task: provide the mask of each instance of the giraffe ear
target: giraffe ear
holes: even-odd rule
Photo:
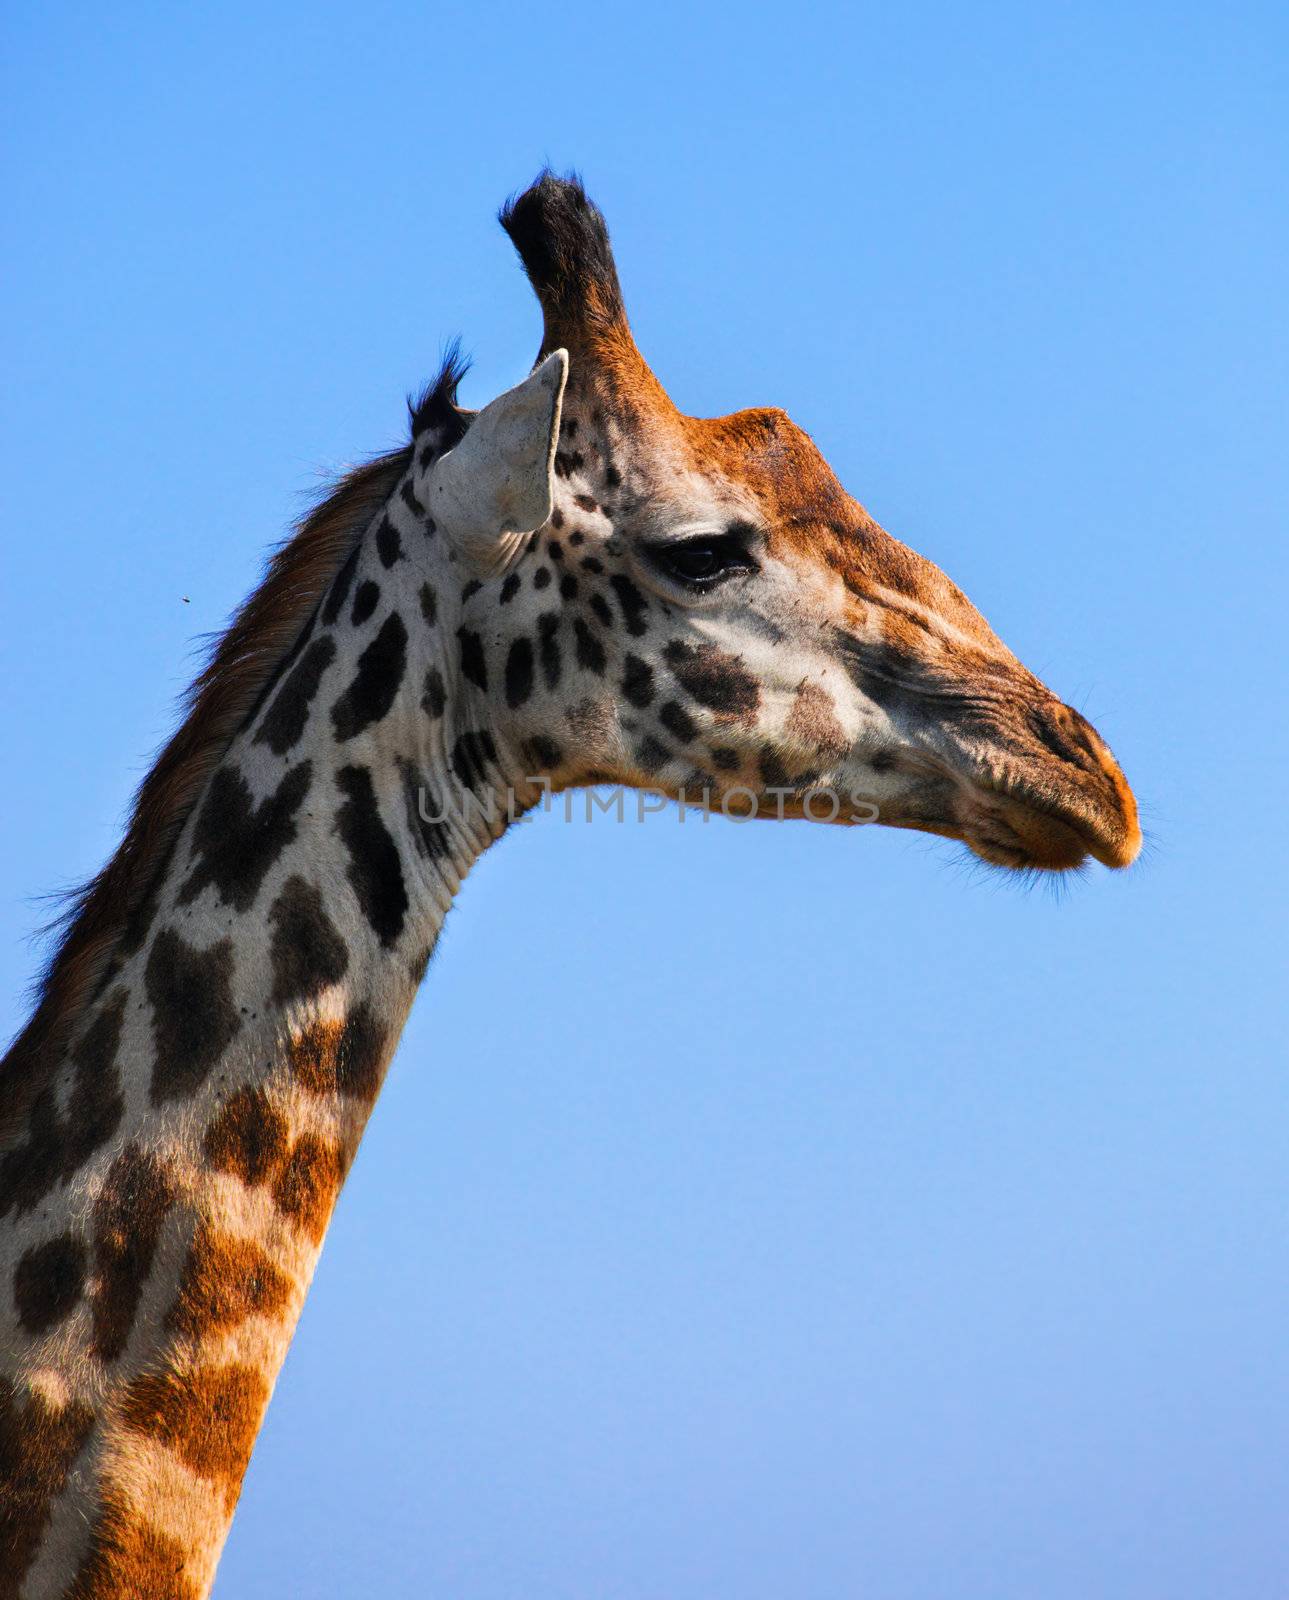
[[[548,520],[552,511],[553,467],[569,360],[567,352],[560,348],[544,359],[523,382],[494,399],[475,416],[463,438],[432,467],[427,485],[430,514],[478,575],[491,577],[505,568],[519,552],[528,536]]]

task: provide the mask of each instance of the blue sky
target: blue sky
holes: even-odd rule
[[[784,1600],[1227,1600],[1289,1593],[1288,1130],[1284,989],[1286,299],[1289,22],[1277,5],[646,7],[225,4],[217,7],[47,5],[9,18],[4,239],[10,329],[2,422],[7,826],[0,835],[0,965],[17,1026],[41,894],[97,867],[194,663],[197,636],[219,627],[319,475],[401,438],[404,400],[457,332],[476,361],[462,394],[477,405],[528,369],[540,320],[493,212],[546,161],[580,168],[609,219],[638,342],[682,408],[709,415],[757,402],[784,405],[881,522],[950,571],[1017,654],[1101,727],[1139,791],[1151,843],[1131,874],[1095,872],[1057,896],[962,868],[952,845],[871,829],[542,823],[513,833],[480,865],[453,914],[340,1208],[235,1521],[215,1596],[453,1595],[453,1600]]]

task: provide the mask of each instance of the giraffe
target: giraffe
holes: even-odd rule
[[[539,360],[527,378],[474,414],[458,407],[455,354],[412,408],[409,443],[350,473],[279,551],[193,686],[181,725],[142,785],[120,850],[73,903],[34,1011],[0,1069],[0,1594],[195,1600],[208,1592],[258,1429],[304,1300],[334,1205],[447,910],[469,867],[510,822],[552,794],[607,782],[682,799],[698,790],[737,813],[891,825],[949,836],[1001,869],[1064,871],[1089,859],[1125,868],[1141,844],[1133,794],[1102,737],[1016,660],[948,577],[883,531],[842,488],[807,435],[773,408],[702,420],[677,410],[633,343],[604,220],[578,181],[545,173],[500,213],[544,313]],[[822,791],[863,798],[863,812],[811,805]]]

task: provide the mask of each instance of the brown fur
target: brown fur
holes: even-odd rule
[[[233,1095],[207,1131],[204,1142],[205,1151],[215,1169],[233,1174],[250,1188],[267,1182],[280,1165],[289,1148],[290,1134],[287,1119],[271,1105],[266,1094],[260,1088],[243,1088]]]
[[[192,1471],[222,1489],[226,1511],[231,1514],[269,1396],[269,1386],[257,1369],[233,1363],[193,1370],[146,1373],[132,1381],[123,1394],[119,1417],[124,1425],[167,1446]]]
[[[295,1079],[307,1090],[318,1095],[344,1094],[366,1102],[373,1101],[379,1089],[383,1070],[391,1045],[365,1005],[358,1004],[344,1023],[320,1021],[306,1028],[290,1042],[289,1059]]]
[[[289,1306],[293,1297],[293,1283],[254,1242],[225,1235],[206,1223],[199,1227],[193,1239],[177,1299],[168,1316],[167,1325],[179,1334],[197,1338],[208,1330],[228,1329],[255,1315],[275,1317]]]
[[[273,1187],[273,1198],[278,1210],[301,1227],[315,1244],[321,1242],[344,1177],[346,1164],[340,1145],[312,1134],[304,1134],[296,1141]]]
[[[149,1600],[201,1600],[202,1589],[185,1574],[185,1551],[179,1543],[146,1522],[109,1511],[94,1530],[91,1549],[66,1593],[65,1600],[117,1600],[124,1595]]]
[[[251,1188],[271,1184],[273,1201],[279,1211],[303,1230],[315,1244],[321,1240],[347,1169],[347,1156],[340,1145],[307,1132],[292,1144],[287,1121],[260,1089],[240,1089],[207,1131],[204,1147],[214,1166],[234,1175]],[[292,1055],[298,1078],[316,1093],[337,1093],[336,1065],[345,1030],[340,1024],[318,1024],[301,1036]]]

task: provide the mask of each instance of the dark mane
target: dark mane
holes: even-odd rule
[[[447,345],[438,375],[421,391],[420,396],[408,400],[410,426],[414,444],[428,429],[437,433],[436,450],[441,453],[454,447],[464,435],[468,424],[466,417],[457,407],[457,390],[469,368],[469,360],[462,354],[459,338]]]
[[[138,789],[123,840],[111,859],[91,880],[65,897],[65,907],[51,929],[56,942],[36,987],[33,1013],[0,1062],[0,1142],[11,1137],[65,1049],[77,1016],[110,977],[113,957],[137,941],[153,888],[192,809],[235,735],[251,716],[305,630],[335,576],[378,511],[394,491],[412,456],[411,445],[379,456],[345,475],[272,555],[262,581],[241,606],[181,702],[183,719]],[[427,395],[434,408],[447,408],[459,361],[450,361]]]

